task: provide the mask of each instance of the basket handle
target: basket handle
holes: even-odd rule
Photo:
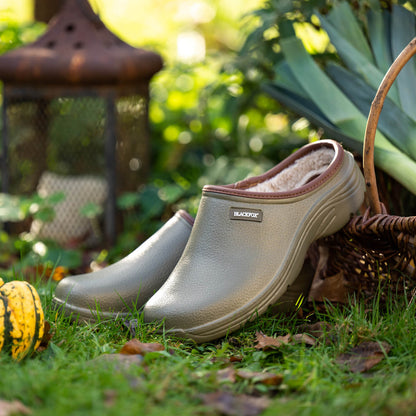
[[[382,214],[382,209],[377,188],[374,164],[374,144],[378,121],[385,99],[390,88],[400,71],[416,52],[416,36],[410,42],[402,51],[394,61],[385,75],[378,89],[371,106],[367,122],[364,140],[363,157],[363,164],[364,176],[366,181],[367,193],[370,209],[373,214]]]

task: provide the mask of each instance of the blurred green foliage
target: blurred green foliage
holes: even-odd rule
[[[334,5],[339,4],[339,0],[300,0],[296,1],[286,0],[266,0],[260,7],[252,11],[252,17],[257,21],[257,25],[248,33],[239,52],[239,65],[247,79],[251,80],[257,84],[265,79],[274,77],[274,67],[279,61],[280,41],[284,34],[294,26],[296,31],[296,35],[300,37],[307,51],[323,62],[328,58],[334,59],[336,52],[327,35],[322,29],[316,14],[327,15]],[[416,9],[416,0],[356,0],[349,3],[354,14],[364,28],[368,20],[367,11],[371,8],[375,10],[382,9],[391,9],[394,4],[405,5],[409,8]]]
[[[34,41],[44,30],[45,26],[43,23],[35,22],[26,23],[22,24],[14,22],[0,22],[0,55],[10,50],[20,46],[26,43]]]

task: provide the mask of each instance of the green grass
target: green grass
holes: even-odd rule
[[[414,303],[390,296],[386,306],[380,309],[376,299],[371,304],[356,302],[344,308],[329,307],[323,312],[314,309],[306,310],[303,319],[296,315],[273,315],[269,313],[248,324],[240,331],[215,342],[198,345],[190,341],[186,342],[158,333],[156,325],[142,323],[137,312],[138,326],[136,337],[143,342],[160,342],[167,350],[146,354],[141,365],[133,365],[125,369],[95,359],[103,354],[116,353],[132,337],[122,320],[106,321],[88,325],[73,325],[50,308],[54,285],[38,284],[47,319],[53,333],[49,346],[45,351],[21,362],[14,362],[8,355],[0,354],[0,399],[20,401],[36,415],[126,415],[130,414],[161,415],[213,415],[218,414],[212,406],[203,403],[200,395],[219,391],[270,398],[269,406],[262,415],[410,415],[416,412],[416,336],[416,308]],[[358,374],[346,371],[335,362],[338,355],[363,341],[385,341],[391,345],[391,351],[381,362],[366,373]],[[312,347],[301,344],[285,345],[277,350],[259,350],[255,348],[257,330],[269,335],[295,334],[300,331],[298,326],[315,321],[327,321],[331,327],[322,341]],[[261,384],[254,379],[220,380],[217,372],[229,367],[251,371],[277,373],[284,377],[280,386]]]

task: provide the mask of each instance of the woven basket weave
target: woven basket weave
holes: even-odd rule
[[[416,216],[406,217],[389,215],[379,198],[374,165],[374,144],[378,121],[386,97],[389,90],[400,71],[416,52],[416,38],[414,38],[403,50],[390,67],[382,81],[372,103],[367,122],[363,151],[363,170],[366,183],[368,207],[363,215],[353,217],[349,223],[341,230],[333,235],[318,241],[310,250],[310,256],[316,271],[314,282],[318,279],[327,279],[336,275],[349,290],[369,297],[373,296],[380,285],[380,281],[384,282],[384,288],[389,287],[396,292],[411,294],[416,286],[416,250],[415,245],[416,225]],[[321,261],[324,255],[326,261]]]

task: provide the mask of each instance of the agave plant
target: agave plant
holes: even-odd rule
[[[265,82],[262,86],[267,93],[292,110],[324,129],[329,137],[339,140],[361,153],[368,113],[378,87],[390,65],[402,50],[416,35],[416,18],[413,12],[399,5],[395,5],[389,10],[381,9],[378,2],[372,2],[372,8],[368,10],[364,19],[359,19],[347,1],[335,2],[330,12],[324,15],[316,11],[314,17],[319,19],[320,26],[326,33],[336,53],[322,65],[315,56],[308,52],[292,24],[288,30],[285,24],[280,27],[279,50],[273,69],[273,80]],[[385,101],[378,126],[375,145],[375,164],[394,178],[414,194],[416,194],[416,64],[412,59],[399,74]]]

